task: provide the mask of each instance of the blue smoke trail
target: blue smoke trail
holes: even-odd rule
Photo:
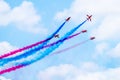
[[[56,34],[61,30],[61,28],[65,25],[66,21],[53,33],[53,34],[46,39],[46,42],[44,42],[38,46],[27,51],[22,54],[18,55],[14,57],[7,58],[3,59],[0,60],[0,66],[2,66],[12,61],[17,60],[28,57],[30,55],[35,54],[33,53],[41,49],[42,47],[43,49],[43,46],[47,44],[54,36]]]
[[[25,66],[17,62],[14,64],[18,66],[13,66],[2,70],[0,71],[0,75],[5,73],[13,71],[17,69],[19,69],[25,67]],[[63,41],[70,39],[82,33],[82,30],[81,32],[74,34],[66,38],[65,38],[62,40],[61,39],[57,41],[50,44],[44,46],[44,48],[52,46],[62,41]],[[65,50],[65,51],[71,48],[71,47],[63,50]],[[60,52],[61,52],[61,51],[60,50]],[[63,51],[62,50],[62,52],[63,52]],[[59,52],[58,51],[58,53],[59,53]],[[56,54],[56,53],[55,52],[55,54]],[[38,54],[37,53],[37,55],[38,55]],[[20,64],[20,65],[19,66],[19,64]]]
[[[76,27],[74,28],[69,32],[61,38],[61,42],[57,43],[58,44],[51,46],[53,47],[50,47],[43,52],[41,52],[41,54],[36,57],[34,57],[34,59],[28,61],[24,61],[24,62],[17,64],[20,65],[18,64],[26,66],[31,64],[43,58],[48,55],[62,44],[65,40],[65,39],[75,32],[78,28],[84,24],[87,20],[86,20],[80,24]]]

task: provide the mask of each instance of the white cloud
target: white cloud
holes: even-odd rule
[[[110,56],[114,55],[114,57],[117,56],[119,56],[119,51],[120,53],[119,48],[120,50],[119,46],[120,36],[119,37],[120,31],[120,17],[119,19],[120,15],[120,10],[119,6],[120,8],[119,2],[120,4],[120,0],[98,0],[100,1],[96,0],[74,0],[70,7],[71,8],[65,9],[64,10],[59,12],[55,15],[55,19],[60,20],[65,17],[70,16],[72,17],[71,21],[72,20],[76,23],[80,22],[81,19],[82,21],[82,16],[87,14],[91,14],[93,15],[92,20],[92,27],[89,28],[90,32],[90,36],[94,36],[93,35],[96,37],[96,41],[95,39],[97,45],[95,49],[96,53],[93,56],[95,57],[101,54],[102,55]],[[113,48],[111,51],[111,48],[114,43],[117,44],[116,48]],[[90,24],[87,26],[91,26]]]
[[[108,45],[110,44],[104,43],[97,44],[96,49],[96,53],[94,54],[93,55],[94,58],[96,58],[100,56],[105,57],[108,59],[114,58],[119,59],[120,57],[120,42],[118,43],[114,46],[112,46]]]
[[[18,26],[16,27],[22,30],[34,33],[45,33],[47,32],[45,28],[39,26],[43,26],[39,23],[41,23],[41,17],[38,15],[36,10],[35,9],[33,4],[31,3],[33,2],[23,1],[21,5],[18,6],[13,8],[14,9],[11,9],[9,4],[2,0],[0,2],[0,8],[2,8],[2,10],[0,12],[0,19],[1,17],[0,21],[0,25],[3,26],[7,26],[9,24],[15,24],[15,26]]]
[[[5,2],[2,0],[0,2],[0,13],[4,13],[9,11],[10,9],[9,5]]]
[[[120,4],[120,1],[118,0],[91,0],[90,1],[86,0],[76,0],[71,4],[70,8],[66,9],[62,10],[64,11],[59,12],[55,15],[55,19],[59,19],[58,20],[68,16],[72,16],[72,17],[71,21],[72,20],[75,22],[81,22],[79,21],[83,19],[82,18],[83,14],[85,16],[87,14],[93,14],[92,22],[94,22],[94,23],[99,21],[101,22],[100,16],[101,18],[102,16],[102,20],[103,20],[101,25],[93,25],[92,28],[95,26],[98,26],[98,28],[96,28],[92,31],[92,35],[96,34],[95,35],[97,40],[105,40],[110,38],[110,39],[114,37],[115,38],[118,38],[118,36],[116,37],[116,34],[118,34],[120,30],[120,26],[119,28],[120,22],[119,24],[120,18],[117,17],[120,17],[120,8],[117,7],[120,7],[119,2]]]
[[[0,0],[0,24],[1,26],[5,26],[8,25],[9,21],[10,23],[10,17],[8,17],[8,14],[10,10],[10,5],[9,7],[8,3],[4,2],[4,0]]]
[[[102,53],[106,51],[109,49],[109,44],[108,44],[104,42],[105,43],[101,43],[96,46],[96,52],[100,54],[104,54]]]
[[[100,68],[96,63],[92,62],[84,62],[80,65],[82,65],[80,68],[82,71],[93,72],[100,69]]]
[[[2,76],[0,76],[0,80],[10,80],[12,79],[8,79]]]
[[[74,80],[120,80],[119,73],[120,75],[120,68],[116,68],[112,69],[108,69],[103,71],[97,72],[92,72],[94,73],[89,72],[89,73],[77,76]]]
[[[50,67],[43,71],[40,71],[39,76],[39,80],[55,80],[53,78],[57,77],[55,76],[60,77],[64,77],[69,74],[69,75],[76,72],[76,68],[72,65],[67,64],[63,65]]]
[[[3,54],[13,50],[17,48],[16,47],[11,45],[12,44],[7,43],[9,42],[3,41],[5,42],[0,42],[0,54]]]
[[[119,30],[120,32],[120,25],[119,27],[120,23],[119,24],[120,19],[117,17],[120,17],[120,15],[116,15],[112,16],[114,15],[110,15],[105,18],[100,26],[92,31],[92,35],[94,35],[98,38],[95,38],[99,41],[103,41],[101,40],[105,41],[103,40],[117,41],[115,40],[119,41],[120,40],[120,36],[116,35],[120,33]]]
[[[120,43],[118,44],[114,47],[114,48],[110,50],[107,54],[108,55],[111,57],[116,58],[120,58]]]
[[[107,69],[100,71],[96,71],[92,72],[81,70],[82,69],[75,66],[67,64],[65,64],[63,65],[50,67],[43,71],[40,71],[39,76],[39,80],[62,80],[60,79],[65,80],[120,80],[119,73],[120,75],[120,68]]]
[[[118,0],[99,0],[101,1],[95,0],[89,0],[91,1],[85,0],[73,0],[75,1],[71,4],[70,8],[66,9],[65,9],[62,11],[57,13],[56,16],[57,17],[63,17],[69,15],[76,17],[84,13],[90,13],[93,14],[91,13],[96,14],[109,14],[116,13],[120,13],[120,9],[118,8],[119,6],[120,1]]]

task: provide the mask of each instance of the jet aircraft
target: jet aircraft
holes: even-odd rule
[[[58,38],[59,38],[59,34],[57,34],[53,37]]]
[[[87,20],[90,21],[91,21],[91,19],[92,15],[85,15],[87,16]]]
[[[91,37],[90,40],[96,39],[95,38],[95,37]]]

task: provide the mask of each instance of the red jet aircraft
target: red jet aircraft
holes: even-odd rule
[[[95,37],[91,37],[90,40],[96,39],[95,38]]]
[[[59,34],[57,34],[53,37],[58,38],[59,38]],[[68,21],[69,21],[71,17],[69,17],[65,20]]]
[[[87,16],[87,20],[90,21],[91,21],[91,19],[92,15],[85,15]]]
[[[83,33],[87,32],[87,30],[82,30],[82,34]]]
[[[69,17],[65,20],[68,21],[69,21],[71,17]]]
[[[58,38],[59,38],[59,34],[57,34],[53,37]]]

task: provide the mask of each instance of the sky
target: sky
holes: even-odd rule
[[[71,17],[70,21],[65,24],[65,25],[59,33],[60,37],[61,37],[67,32],[78,25],[79,24],[86,19],[86,14],[92,15],[92,21],[90,22],[88,21],[75,32],[78,32],[84,29],[86,29],[88,32],[80,35],[74,38],[64,42],[59,48],[54,51],[58,51],[90,38],[91,36],[95,36],[96,38],[95,40],[91,40],[77,47],[61,53],[56,55],[48,56],[28,66],[12,72],[1,75],[0,76],[0,80],[120,80],[119,73],[120,75],[120,35],[119,37],[120,31],[120,4],[119,6],[120,1],[118,0],[82,0],[51,0],[53,1],[47,0],[0,0],[0,55],[4,54],[8,52],[36,42],[43,40],[49,36],[51,34],[64,22],[66,18],[70,16]],[[50,42],[58,40],[60,38],[55,38]]]

